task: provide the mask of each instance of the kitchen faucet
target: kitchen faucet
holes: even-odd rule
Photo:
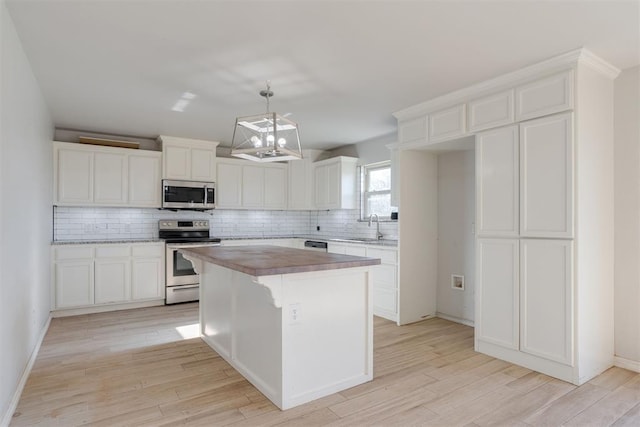
[[[379,218],[377,214],[374,213],[370,215],[368,223],[368,226],[371,227],[372,221],[374,215],[376,218],[376,237],[378,240],[382,239],[383,236],[379,229]]]

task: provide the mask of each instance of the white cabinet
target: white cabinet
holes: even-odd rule
[[[95,273],[94,283],[95,289],[95,303],[98,304],[123,302],[130,299],[130,247],[127,245],[107,245],[105,246],[97,246],[95,249],[94,269]]]
[[[131,153],[128,158],[128,205],[138,207],[161,207],[161,160],[162,156],[160,152],[150,152],[144,153]]]
[[[429,143],[439,142],[444,140],[456,138],[464,135],[466,130],[466,108],[465,104],[462,104],[431,113],[429,116],[429,124],[428,128],[429,134]]]
[[[83,206],[88,205],[93,203],[93,153],[87,150],[79,150],[74,148],[74,145],[66,144],[54,143],[54,172],[55,192],[54,199],[58,204]]]
[[[165,249],[163,244],[150,244],[148,245],[136,245],[132,247],[131,272],[131,299],[135,301],[159,298],[164,298],[164,265]]]
[[[235,163],[224,163],[219,160],[217,165],[216,194],[216,207],[219,209],[235,209],[242,208],[242,165]]]
[[[400,143],[414,142],[427,142],[428,138],[429,123],[429,119],[427,115],[416,118],[398,122],[398,138]]]
[[[163,179],[184,180],[189,180],[207,182],[215,182],[216,176],[216,148],[219,142],[174,137],[161,135],[159,138],[162,144],[163,158],[163,168],[162,175]]]
[[[217,172],[217,209],[287,209],[287,164],[257,164],[249,161],[230,159],[218,159]]]
[[[476,339],[516,350],[519,348],[519,263],[519,245],[517,239],[479,239],[477,246],[477,279],[476,306],[477,306],[475,323],[476,327]]]
[[[264,189],[265,185],[264,178],[264,169],[262,166],[242,165],[242,206],[245,208],[262,208],[264,205]]]
[[[357,209],[356,187],[357,181],[357,158],[341,156],[320,161],[314,163],[315,195],[315,204],[317,208],[321,210],[336,209]]]
[[[568,365],[573,365],[573,328],[572,291],[573,287],[572,242],[565,240],[539,239],[523,239],[520,244],[520,288],[521,334],[520,347],[523,352]]]
[[[473,100],[468,103],[468,130],[472,133],[491,128],[493,128],[514,123],[514,92],[512,89],[507,91],[494,94]]]
[[[515,237],[519,235],[519,207],[520,203],[519,192],[519,150],[518,129],[517,125],[483,132],[476,136],[476,219],[477,232],[478,236],[500,236]]]
[[[388,320],[397,321],[398,313],[398,293],[397,248],[392,248],[373,245],[344,244],[340,243],[328,242],[328,252],[346,255],[360,256],[372,258],[379,258],[382,264],[371,267],[372,280],[373,304],[374,315],[388,319]]]
[[[391,186],[390,203],[392,207],[399,207],[400,199],[400,154],[399,149],[393,148],[390,150],[391,170]]]
[[[83,308],[91,312],[91,308],[117,304],[156,301],[162,302],[164,282],[164,242],[155,243],[113,244],[93,245],[89,244],[71,245],[53,245],[52,250],[53,267],[54,275],[53,280],[54,296],[52,303],[53,310],[61,310]]]
[[[94,203],[102,205],[118,206],[119,205],[126,205],[128,200],[128,178],[127,155],[123,153],[94,152]]]
[[[293,160],[288,162],[288,191],[287,204],[289,210],[315,210],[314,185],[314,171],[313,164],[322,152],[318,150],[303,150],[303,160]]]
[[[108,147],[102,147],[60,142],[54,142],[54,204],[62,206],[98,206],[161,207],[160,192],[161,188],[160,171],[161,152]]]
[[[516,121],[518,122],[555,113],[573,109],[574,89],[574,70],[570,70],[557,74],[520,86],[516,88]]]
[[[520,165],[521,171],[520,194],[520,213],[521,235],[526,237],[573,238],[573,124],[571,112],[530,121],[520,124]]]

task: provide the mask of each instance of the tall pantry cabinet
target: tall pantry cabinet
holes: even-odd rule
[[[613,99],[613,80],[580,63],[567,71],[532,83],[516,94],[516,108],[523,108],[543,97],[535,88],[549,90],[564,75],[563,91],[554,96],[565,99],[560,113],[553,111],[541,117],[521,113],[522,120],[518,124],[481,132],[476,137],[476,193],[477,237],[476,350],[577,384],[582,384],[611,366],[613,361],[613,199],[612,113]]]
[[[435,136],[437,129],[447,129],[446,135],[475,136],[476,176],[476,203],[475,346],[477,351],[577,384],[582,384],[613,365],[613,82],[619,71],[583,48],[398,112],[399,142],[394,149],[411,153],[434,152],[456,146],[456,140]],[[401,180],[402,189],[399,251],[401,262],[399,285],[401,318],[403,310],[402,300],[417,300],[407,294],[403,273],[411,264],[425,262],[402,240],[404,228],[426,245],[437,237],[419,221],[409,222],[411,205],[404,202],[408,189]],[[401,162],[400,168],[411,167],[411,162]],[[402,256],[407,249],[412,253],[411,257]],[[423,314],[430,314],[424,301]],[[438,196],[431,196],[435,204]]]

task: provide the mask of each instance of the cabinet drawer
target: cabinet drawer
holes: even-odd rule
[[[374,308],[376,308],[395,313],[397,312],[397,293],[395,290],[391,290],[382,288],[378,288],[374,287],[373,292],[373,302]]]
[[[397,251],[393,250],[389,250],[372,248],[367,248],[366,252],[368,257],[375,258],[381,258],[381,263],[386,264],[392,264],[395,266],[397,262]]]
[[[346,255],[359,256],[365,257],[366,255],[366,248],[362,247],[357,247],[347,246],[345,249],[345,253]]]
[[[96,247],[95,252],[95,257],[98,258],[129,257],[131,252],[131,247],[128,245],[111,245],[109,246],[100,246]]]
[[[132,246],[132,255],[135,257],[162,257],[164,252],[164,245],[142,245],[138,246]]]
[[[54,256],[56,260],[86,259],[93,259],[93,247],[90,245],[83,245],[81,246],[57,247],[54,252]]]

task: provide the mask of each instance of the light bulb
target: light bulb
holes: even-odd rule
[[[282,148],[283,147],[286,145],[286,139],[284,138],[279,138],[278,141],[278,146]]]
[[[273,135],[269,134],[266,139],[267,141],[267,146],[271,146],[275,143],[274,142],[275,139]]]
[[[253,144],[255,148],[261,147],[262,145],[262,140],[258,137],[254,135],[250,139]]]

